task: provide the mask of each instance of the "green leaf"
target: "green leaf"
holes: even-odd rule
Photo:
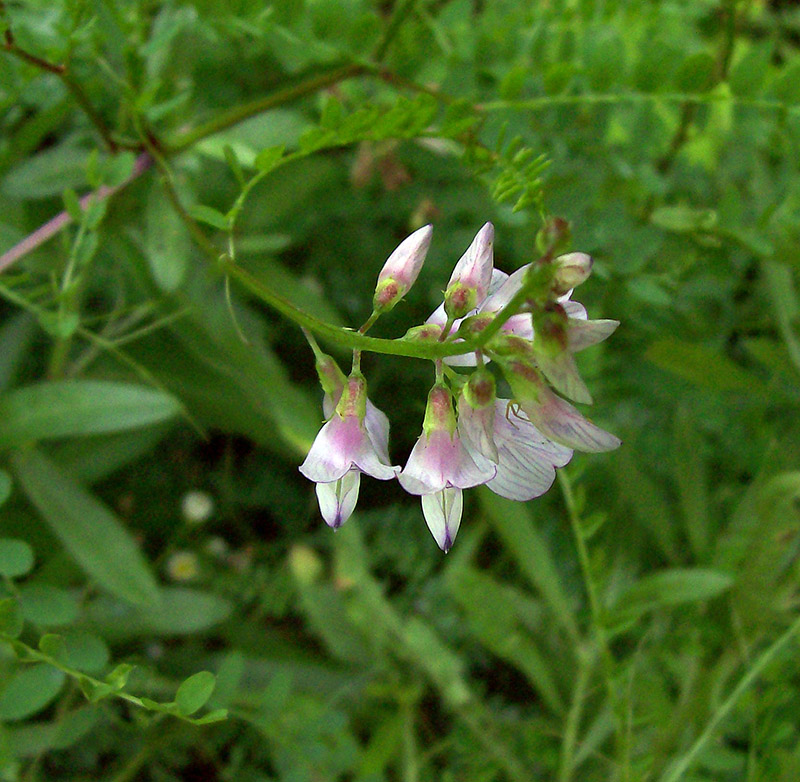
[[[38,624],[46,626],[61,626],[73,623],[78,616],[79,608],[77,601],[70,592],[64,589],[47,584],[29,584],[20,588],[20,603],[26,620]]]
[[[730,588],[733,583],[732,577],[722,572],[705,569],[683,569],[675,568],[646,576],[620,595],[611,614],[611,623],[633,619],[651,610],[715,598]]]
[[[146,227],[144,249],[153,279],[160,290],[166,293],[174,292],[182,285],[188,272],[191,243],[187,228],[158,183],[153,183],[147,198],[145,221]]]
[[[692,94],[708,92],[714,86],[715,80],[716,62],[714,57],[705,51],[701,51],[687,57],[681,64],[675,78],[676,89],[682,92]]]
[[[205,705],[211,696],[215,686],[216,678],[212,672],[202,671],[191,676],[181,683],[176,695],[175,702],[180,713],[186,716],[193,714]]]
[[[21,540],[10,538],[0,538],[0,575],[13,578],[25,575],[33,568],[34,560],[33,550],[27,543]]]
[[[712,388],[718,391],[727,391],[767,396],[767,389],[759,378],[740,367],[721,353],[712,350],[702,345],[684,342],[669,338],[656,341],[649,346],[645,355],[648,360],[663,369],[681,377],[699,386]]]
[[[106,682],[116,691],[122,690],[126,685],[131,672],[134,670],[135,666],[130,664],[125,663],[117,666],[106,676]]]
[[[678,233],[706,232],[712,230],[717,225],[717,213],[711,209],[698,209],[683,205],[675,206],[663,206],[654,210],[650,219],[652,223],[666,230]]]
[[[92,494],[66,476],[48,459],[35,449],[12,457],[12,465],[17,479],[30,500],[78,564],[104,588],[132,603],[154,605],[159,603],[159,588],[139,548],[116,516]]]
[[[267,147],[259,152],[255,159],[255,165],[260,171],[265,173],[273,170],[282,160],[284,153],[284,146],[279,146]]]
[[[44,709],[58,694],[65,680],[65,673],[47,664],[39,664],[19,670],[7,683],[0,693],[0,720],[21,720]]]
[[[38,645],[39,649],[42,653],[47,655],[55,660],[63,663],[67,654],[66,645],[64,639],[61,635],[53,634],[46,634],[40,638]]]
[[[195,204],[188,210],[191,217],[198,221],[223,231],[228,231],[230,227],[230,222],[226,216],[214,208],[200,204]]]
[[[24,625],[24,621],[21,608],[16,598],[5,598],[0,601],[0,633],[13,638],[17,638],[21,633]]]
[[[116,600],[105,597],[96,598],[88,606],[89,618],[107,640],[114,640],[154,634],[167,636],[188,635],[200,632],[225,620],[234,608],[228,600],[210,593],[182,587],[166,587],[161,590],[161,601],[157,608],[145,609],[123,604]]]
[[[570,638],[577,639],[579,634],[570,602],[564,589],[555,563],[545,542],[536,530],[526,505],[503,498],[481,487],[479,494],[481,504],[492,526],[503,541],[510,554],[516,561],[521,571],[540,592],[556,618],[567,632]]]
[[[752,98],[757,97],[761,92],[766,79],[773,51],[773,41],[766,41],[751,46],[749,50],[734,64],[730,74],[730,85],[732,93],[737,97]]]
[[[152,388],[124,383],[94,380],[70,380],[46,382],[17,389],[0,398],[0,446],[12,447],[43,439],[71,437],[114,432],[153,425],[168,420],[181,412],[180,404],[173,396]]]
[[[202,725],[219,722],[228,718],[228,710],[224,708],[220,708],[212,711],[200,718],[192,720],[193,724]]]

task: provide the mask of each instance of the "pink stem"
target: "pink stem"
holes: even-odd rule
[[[64,211],[48,221],[0,256],[0,273],[57,234],[64,227],[72,222],[72,218],[68,212]],[[141,175],[152,165],[153,161],[148,153],[144,152],[137,157],[131,175],[122,183],[112,187],[103,185],[95,191],[84,196],[79,201],[81,209],[85,211],[92,200],[101,200],[109,197],[126,186]]]

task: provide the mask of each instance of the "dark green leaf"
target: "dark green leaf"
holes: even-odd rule
[[[0,398],[0,445],[7,447],[19,446],[37,440],[106,433],[147,426],[166,421],[179,413],[181,408],[176,399],[167,393],[147,387],[115,382],[92,380],[71,380],[46,382],[17,389]]]
[[[63,474],[52,462],[39,452],[32,450],[13,457],[12,462],[15,474],[25,492],[33,504],[73,557],[98,583],[116,595],[136,604],[158,604],[159,591],[155,580],[140,550],[117,517],[93,495]]]
[[[27,574],[33,568],[34,560],[33,550],[25,541],[9,538],[0,538],[0,574],[11,578],[15,578]]]

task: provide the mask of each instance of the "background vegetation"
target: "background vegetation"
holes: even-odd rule
[[[5,464],[0,475],[0,779],[331,781],[800,780],[797,589],[800,518],[800,305],[796,292],[800,238],[800,8],[787,0],[474,0],[235,0],[9,0],[0,6],[0,297],[0,444]],[[595,274],[579,291],[592,316],[620,319],[618,333],[578,358],[597,402],[591,416],[625,441],[617,453],[576,456],[548,496],[522,505],[470,491],[456,547],[444,558],[425,527],[418,503],[393,485],[365,481],[357,514],[335,535],[320,520],[311,486],[296,471],[322,419],[312,357],[297,326],[262,301],[271,290],[333,325],[358,326],[369,314],[375,277],[390,250],[412,229],[433,221],[434,242],[418,284],[375,334],[397,337],[436,307],[453,264],[486,219],[497,226],[496,265],[509,272],[532,259],[534,236],[546,214],[568,218],[576,248],[595,256]],[[365,354],[371,397],[393,419],[392,452],[400,462],[418,435],[432,368],[424,361]],[[232,257],[264,287],[260,296],[224,275]],[[40,227],[63,210],[60,226]]]

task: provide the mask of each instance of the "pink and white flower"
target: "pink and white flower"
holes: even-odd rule
[[[328,420],[317,435],[305,460],[299,469],[308,478],[318,484],[317,491],[321,511],[327,523],[336,528],[346,521],[355,506],[362,472],[381,480],[390,480],[396,476],[400,468],[389,464],[388,445],[389,422],[385,415],[367,400],[365,379],[361,373],[353,372],[345,383],[339,399]],[[328,395],[323,404],[327,412],[333,405],[333,399]]]
[[[488,482],[496,473],[496,467],[489,463],[477,465],[462,442],[457,429],[451,394],[446,386],[437,383],[431,390],[429,394],[422,434],[415,445],[405,466],[399,476],[399,480],[406,492],[423,496],[423,512],[430,530],[440,548],[447,552],[453,543],[460,523],[461,507],[461,490]]]

